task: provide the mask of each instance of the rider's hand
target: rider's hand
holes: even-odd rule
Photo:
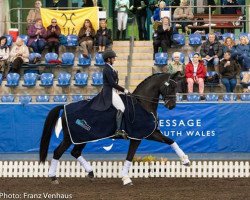
[[[126,88],[124,91],[125,94],[128,94],[129,92]]]

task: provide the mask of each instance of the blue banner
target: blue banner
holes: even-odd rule
[[[193,153],[226,152],[250,152],[250,130],[248,121],[250,117],[250,103],[179,103],[176,108],[170,111],[160,104],[158,108],[159,127],[164,135],[171,138],[177,142],[185,152]],[[38,152],[44,121],[49,111],[56,105],[30,104],[26,105],[12,104],[0,104],[0,153],[9,152],[7,153],[34,152]],[[129,141],[107,139],[87,144],[84,152],[93,153],[126,153],[128,149]],[[159,153],[172,152],[172,149],[167,145],[147,140],[143,140],[137,152],[140,153]],[[50,153],[60,144],[63,135],[61,134],[58,140],[53,133],[50,145]]]

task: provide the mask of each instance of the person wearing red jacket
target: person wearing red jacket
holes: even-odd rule
[[[198,53],[194,53],[192,60],[186,66],[185,71],[185,75],[187,80],[188,86],[188,93],[193,93],[193,87],[194,83],[198,84],[199,86],[199,92],[203,97],[204,89],[204,80],[206,76],[206,68],[203,62],[199,60],[200,56],[200,54]]]

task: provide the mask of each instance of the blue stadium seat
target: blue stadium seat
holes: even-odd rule
[[[46,95],[40,95],[36,97],[36,102],[49,102],[50,98],[50,96]]]
[[[73,85],[78,86],[86,86],[88,81],[88,74],[86,73],[78,73],[76,74],[75,75],[75,84]]]
[[[77,95],[72,95],[72,101],[75,102],[84,100],[84,99],[83,95],[79,95],[81,94]]]
[[[10,35],[4,35],[7,39],[7,46],[12,46],[13,42],[13,37]]]
[[[191,93],[193,94],[188,94],[187,97],[187,101],[196,102],[196,101],[200,101],[200,95],[197,93]]]
[[[224,33],[222,36],[223,41],[228,37],[232,38],[235,42],[235,37],[234,33]]]
[[[60,74],[59,72],[58,78],[58,82],[57,86],[62,87],[68,87],[70,84],[71,78],[71,74],[65,72],[61,72]]]
[[[250,94],[248,93],[244,93],[246,94],[241,94],[240,97],[241,101],[250,101]]]
[[[173,34],[173,39],[178,45],[179,46],[184,46],[185,44],[185,35],[183,34]]]
[[[188,56],[189,57],[189,61],[192,61],[193,56],[195,52],[191,52]]]
[[[67,40],[67,44],[65,46],[69,47],[74,46],[78,46],[78,36],[76,35],[70,35],[66,36]]]
[[[185,56],[182,52],[178,52],[180,53],[180,62],[185,64]],[[174,59],[174,54],[172,54],[172,62]]]
[[[94,72],[92,76],[92,85],[95,86],[102,86],[103,84],[103,76],[102,72]]]
[[[250,41],[250,33],[240,33],[239,35],[239,39],[243,36],[249,37],[248,38]]]
[[[102,53],[96,53],[95,58],[95,64],[93,65],[98,66],[105,66],[105,63],[103,59]]]
[[[79,54],[78,59],[78,64],[76,65],[83,67],[87,67],[91,65],[91,56],[90,56],[87,58],[82,55],[83,54]]]
[[[49,87],[53,86],[53,82],[54,76],[52,73],[42,73],[40,78],[41,82],[40,86],[45,87]]]
[[[22,38],[25,44],[26,45],[27,45],[29,38],[29,36],[27,35],[22,34],[18,36],[21,38]]]
[[[211,94],[207,94],[205,95],[206,101],[218,101],[219,100],[219,96],[218,95],[214,93],[209,93]]]
[[[183,99],[183,95],[181,94],[176,94],[176,100],[177,102],[181,102]]]
[[[220,84],[219,74],[215,71],[208,71],[206,75],[206,79],[208,77],[212,77],[217,75],[218,79],[216,81],[210,82],[206,82],[205,80],[205,85],[209,87],[210,87],[210,92],[212,92],[213,88],[218,85]]]
[[[237,101],[237,95],[232,93],[233,94],[224,94],[223,97],[223,101]]]
[[[46,53],[45,56],[45,65],[48,66],[55,66],[59,64],[53,63],[49,63],[54,60],[58,60],[58,54],[54,53]]]
[[[154,65],[157,66],[163,66],[167,65],[168,61],[168,54],[166,53],[159,52],[155,54],[155,61]]]
[[[9,87],[15,87],[19,85],[20,77],[21,76],[17,73],[9,73],[7,76],[7,82],[6,86]]]
[[[32,102],[32,97],[29,95],[24,95],[19,97],[19,102],[22,104],[27,104],[31,102]]]
[[[189,37],[189,45],[192,46],[200,46],[202,43],[202,36],[199,34],[190,34]]]
[[[55,101],[53,102],[67,102],[67,96],[65,95],[58,95],[54,96],[53,100]]]
[[[37,74],[35,73],[25,73],[24,76],[24,82],[23,86],[26,87],[34,87],[36,84],[37,78]]]
[[[2,95],[1,101],[4,102],[8,103],[9,102],[14,102],[15,98],[14,95],[4,95],[3,97]]]
[[[41,63],[36,63],[35,65],[34,60],[36,59],[40,59],[41,61],[41,54],[37,53],[30,53],[29,56],[29,61],[28,66],[31,67],[36,67],[41,65]]]
[[[64,67],[69,67],[74,66],[74,62],[75,58],[74,54],[69,52],[65,52],[67,53],[63,53],[62,56],[62,62],[61,66]]]
[[[2,74],[0,74],[0,86],[2,84],[2,80],[3,78]]]

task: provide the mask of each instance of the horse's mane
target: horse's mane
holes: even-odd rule
[[[157,73],[155,74],[154,74],[148,77],[141,82],[136,88],[133,93],[137,92],[142,86],[144,86],[149,80],[153,81],[151,80],[157,77],[160,76],[161,76],[167,73]]]

